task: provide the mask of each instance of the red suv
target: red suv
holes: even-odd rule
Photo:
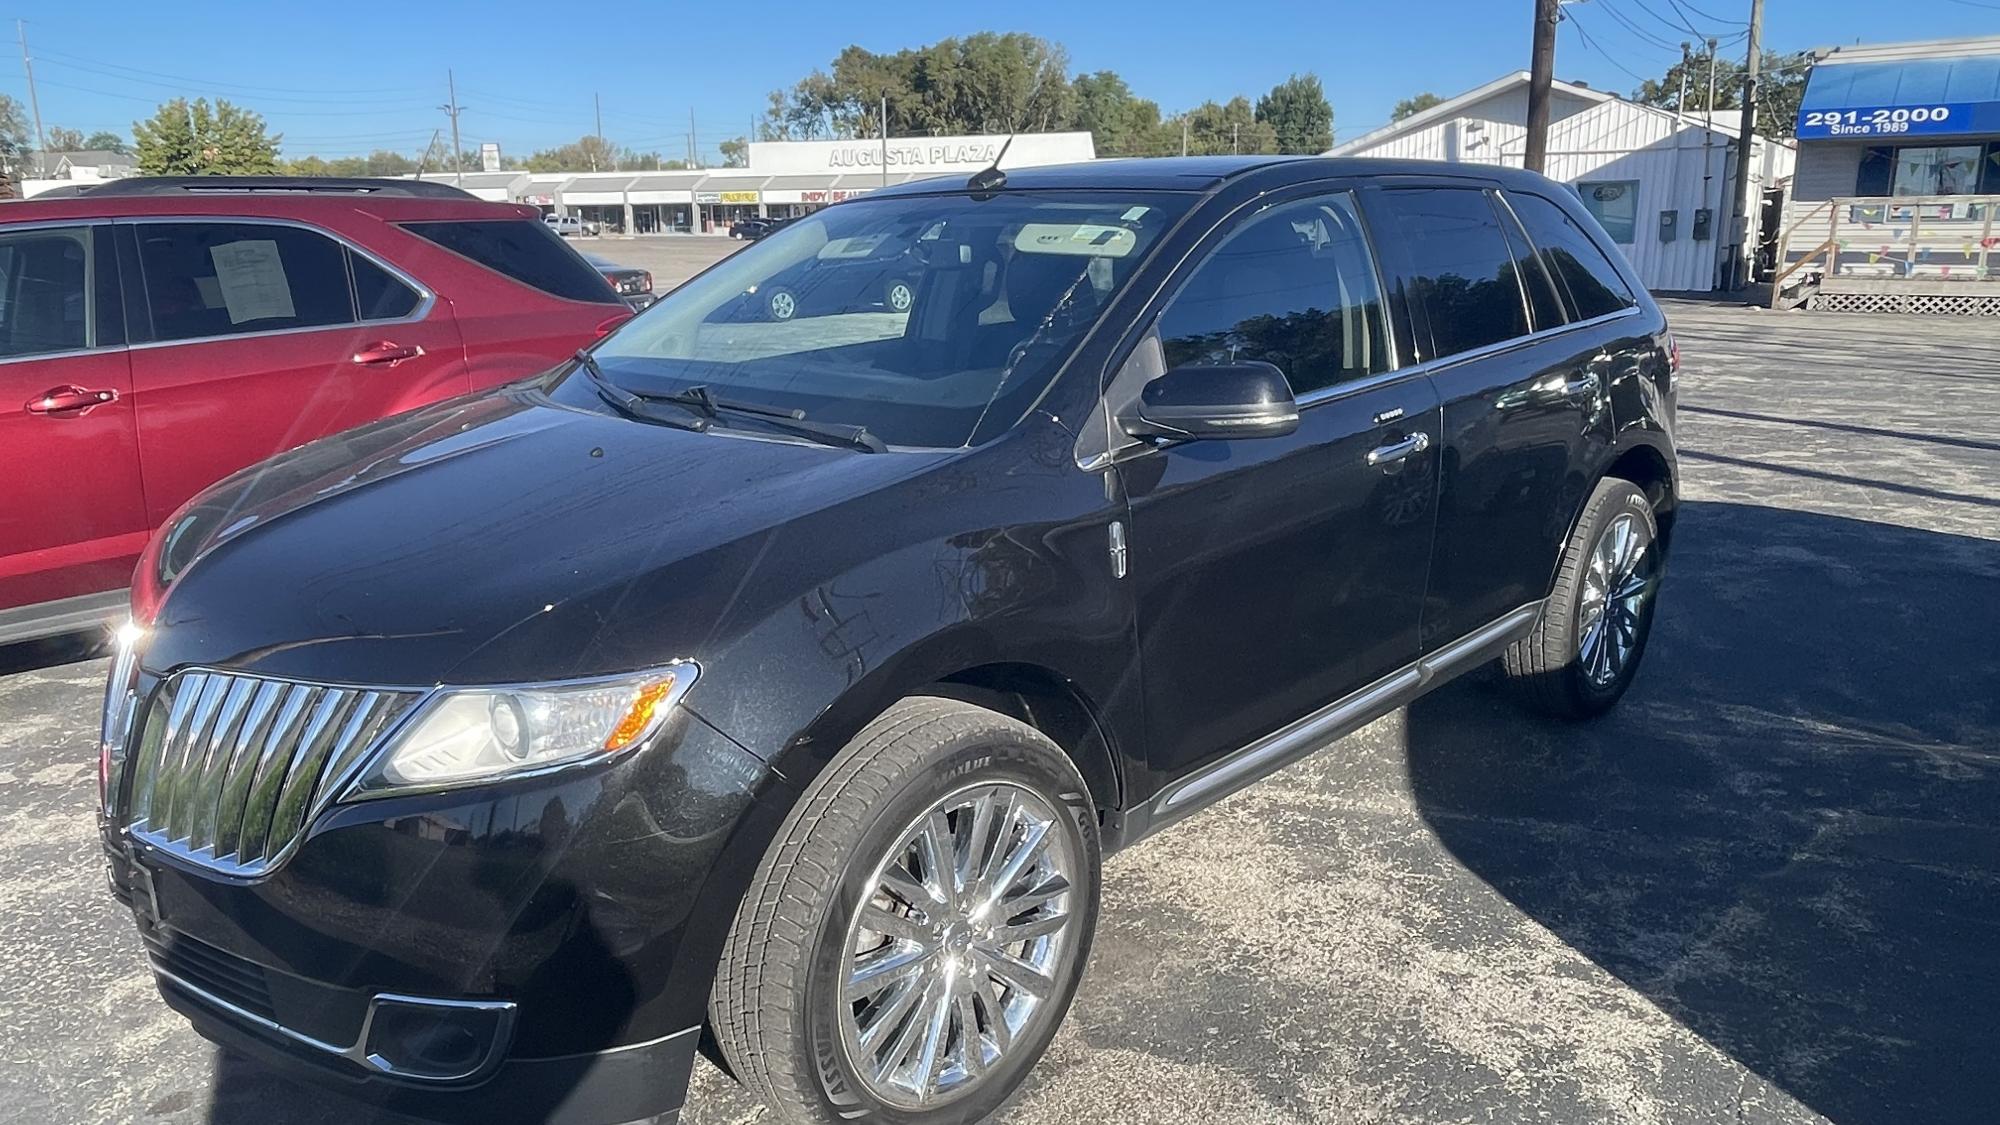
[[[547,368],[630,314],[604,278],[546,226],[532,207],[481,202],[446,185],[415,181],[200,177],[127,179],[0,207],[0,643],[89,627],[121,610],[132,566],[153,528],[196,491],[238,469],[318,437],[439,399],[522,377]]]

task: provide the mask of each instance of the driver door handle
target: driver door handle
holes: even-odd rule
[[[1428,433],[1419,431],[1402,440],[1375,448],[1367,454],[1366,461],[1369,466],[1376,467],[1398,463],[1429,448],[1430,440]]]
[[[392,366],[404,360],[416,358],[424,354],[422,347],[411,345],[400,345],[390,341],[379,341],[358,350],[352,358],[355,363],[365,365],[385,365]]]
[[[1577,376],[1566,381],[1562,385],[1561,392],[1564,397],[1576,398],[1595,393],[1600,385],[1600,379],[1594,370],[1586,370]]]
[[[114,389],[87,389],[74,385],[63,385],[51,388],[24,404],[24,409],[31,414],[47,416],[59,416],[81,413],[93,407],[116,401],[120,395]]]

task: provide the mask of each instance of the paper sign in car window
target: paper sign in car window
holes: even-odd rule
[[[1018,252],[1110,258],[1125,258],[1136,246],[1136,236],[1127,228],[1104,224],[1076,223],[1029,223],[1024,225],[1014,239],[1014,247]]]
[[[277,243],[271,240],[249,239],[212,247],[210,253],[231,324],[240,324],[257,320],[294,318],[296,312]]]
[[[822,259],[859,259],[871,257],[887,242],[889,235],[885,234],[855,236],[832,239],[818,251],[817,256]]]

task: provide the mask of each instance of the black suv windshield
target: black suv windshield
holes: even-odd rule
[[[635,392],[654,395],[706,384],[717,397],[805,411],[813,421],[861,426],[891,445],[940,448],[965,445],[987,424],[1012,424],[1037,399],[1071,345],[1094,322],[1191,197],[1170,193],[1005,192],[993,195],[912,196],[846,203],[795,221],[665,297],[594,350],[608,379]]]

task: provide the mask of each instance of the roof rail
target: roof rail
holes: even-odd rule
[[[270,193],[339,194],[433,198],[464,200],[477,198],[452,185],[436,181],[398,179],[256,175],[247,176],[201,175],[193,176],[152,176],[130,177],[76,186],[62,195],[75,197],[180,195],[185,194]]]

